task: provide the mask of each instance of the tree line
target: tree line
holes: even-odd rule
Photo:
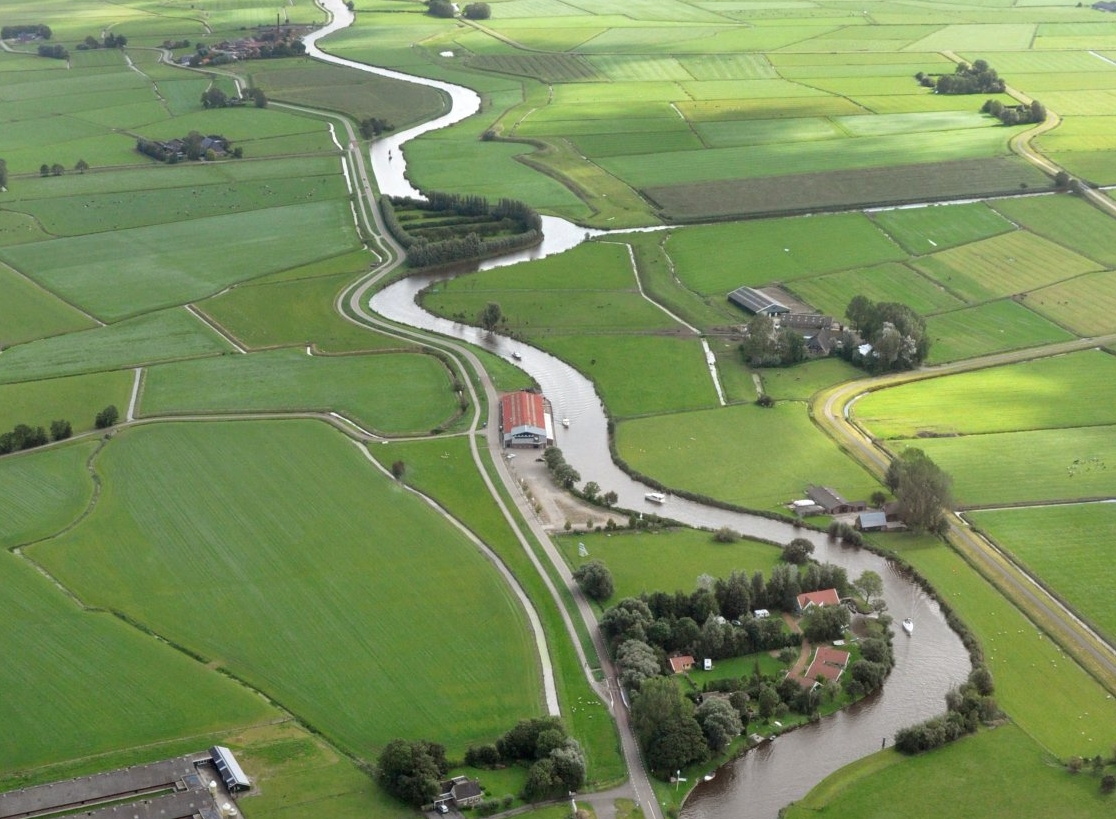
[[[0,39],[16,39],[25,34],[38,37],[45,40],[51,39],[52,35],[52,31],[49,26],[42,24],[18,24],[16,25],[7,25],[0,27]]]
[[[1005,125],[1011,126],[1019,124],[1038,123],[1045,121],[1047,117],[1047,112],[1044,105],[1039,100],[1032,100],[1030,104],[1005,105],[998,100],[988,99],[980,110],[997,118]]]
[[[73,433],[72,423],[68,419],[53,420],[49,426],[49,434],[43,426],[32,427],[25,423],[16,424],[11,431],[0,434],[0,455],[26,450],[42,446],[51,441],[61,441],[71,437]],[[99,429],[107,428],[116,424],[120,416],[115,405],[109,405],[95,416],[95,426]]]
[[[933,88],[937,94],[962,95],[985,93],[1004,93],[1006,86],[996,71],[984,59],[977,59],[972,64],[958,63],[953,74],[938,75],[936,80],[924,72],[918,72],[914,77],[924,86]]]
[[[127,37],[110,32],[100,40],[90,35],[86,37],[83,41],[76,46],[76,50],[94,50],[102,48],[123,48],[127,43]]]
[[[425,0],[428,14],[434,17],[445,19],[450,19],[456,17],[456,6],[449,0]],[[462,11],[462,16],[468,19],[482,20],[491,18],[491,9],[488,3],[481,2],[466,4]]]

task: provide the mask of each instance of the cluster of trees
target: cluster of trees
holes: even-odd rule
[[[180,140],[181,144],[180,148],[174,144],[145,139],[141,137],[137,139],[136,150],[154,159],[171,164],[177,163],[183,154],[187,160],[199,160],[204,158],[208,160],[216,160],[216,153],[211,149],[206,149],[203,144],[206,136],[196,131],[192,131]],[[238,146],[232,149],[231,155],[236,158],[243,157],[243,149]],[[228,144],[220,135],[213,137]]]
[[[455,17],[455,8],[453,3],[448,0],[424,0],[427,7],[427,13],[432,16],[445,19],[449,19]]]
[[[1087,761],[1093,774],[1100,777],[1100,791],[1104,794],[1116,793],[1116,774],[1104,772],[1107,765],[1116,765],[1116,750],[1114,750],[1113,755],[1109,760],[1105,760],[1099,753],[1087,760],[1080,756],[1073,756],[1067,761],[1066,768],[1072,774],[1079,774],[1084,768]]]
[[[949,527],[944,510],[952,506],[952,479],[919,448],[908,448],[890,462],[884,480],[885,484],[895,496],[898,503],[898,516],[914,532],[928,531],[943,536]]]
[[[0,28],[0,39],[14,39],[24,35],[36,36],[47,41],[52,38],[52,31],[49,26],[42,24],[18,24],[16,25],[6,25]]]
[[[543,455],[547,467],[556,483],[566,489],[572,489],[575,484],[581,480],[581,476],[565,459],[561,449],[552,446],[545,449]]]
[[[86,37],[83,42],[76,46],[76,50],[94,50],[102,48],[123,48],[127,43],[127,37],[110,32],[101,41],[91,35]]]
[[[98,429],[106,429],[116,424],[119,419],[119,411],[115,405],[109,405],[96,415],[95,420],[95,427]]]
[[[268,102],[265,92],[261,88],[253,87],[247,90],[246,95],[246,99],[251,101],[256,108],[267,108]]]
[[[402,801],[417,807],[430,802],[439,792],[439,786],[449,769],[444,746],[425,740],[410,740],[397,739],[388,743],[379,756],[376,769],[376,779],[386,791]]]
[[[1047,114],[1045,107],[1041,102],[1034,100],[1029,104],[1020,104],[1006,107],[1000,100],[988,99],[981,108],[981,113],[986,113],[998,118],[1006,126],[1031,123],[1039,123],[1045,121]]]
[[[746,363],[752,367],[772,367],[789,366],[805,360],[807,356],[807,350],[804,338],[789,328],[776,329],[772,318],[758,313],[747,323],[745,331],[745,339],[739,347]]]
[[[50,424],[50,438],[45,430],[41,425],[33,428],[25,424],[17,424],[11,431],[0,434],[0,455],[29,449],[44,445],[50,440],[58,441],[71,437],[72,433],[72,427],[70,422],[65,420],[56,420]]]
[[[488,3],[482,2],[476,2],[465,5],[463,11],[463,15],[466,19],[479,20],[489,19],[491,16],[491,9]]]
[[[484,196],[463,195],[434,192],[425,200],[384,197],[381,202],[385,223],[394,237],[407,250],[408,262],[413,267],[433,266],[496,255],[536,244],[541,240],[541,217],[530,206],[516,200],[503,198],[493,207]],[[457,220],[441,221],[437,228],[408,230],[396,213],[396,207],[456,216]]]
[[[980,666],[971,671],[966,683],[946,693],[946,713],[929,719],[916,725],[901,729],[895,734],[895,748],[903,753],[913,754],[939,747],[964,735],[975,732],[980,724],[990,722],[1002,716],[995,699],[993,679],[987,668]]]
[[[41,57],[64,60],[68,60],[70,55],[67,49],[61,44],[50,45],[44,44],[38,45],[37,54]]]
[[[921,71],[915,77],[923,86],[933,87],[938,94],[962,95],[984,93],[1003,93],[1006,86],[995,70],[984,59],[978,59],[971,64],[961,63],[957,65],[953,74],[938,75],[937,80]]]
[[[65,167],[59,163],[54,163],[51,165],[44,163],[40,165],[39,172],[41,177],[56,176],[62,176],[65,172]]]
[[[864,295],[857,295],[850,300],[844,315],[862,339],[871,345],[871,351],[866,355],[860,355],[854,337],[847,333],[842,339],[842,356],[873,373],[916,368],[925,359],[929,351],[931,341],[926,329],[925,320],[909,307],[897,302],[872,302]]]
[[[360,120],[359,129],[362,136],[366,139],[370,139],[383,133],[394,130],[394,126],[383,118],[371,117]]]
[[[614,591],[614,583],[611,573],[605,564],[599,560],[593,560],[579,566],[573,573],[573,577],[584,594],[592,600],[603,601],[611,597]]]
[[[586,760],[580,744],[570,736],[558,717],[544,717],[521,721],[493,744],[468,747],[464,760],[467,765],[480,768],[492,768],[509,764],[523,764],[529,766],[523,794],[524,799],[535,802],[578,790],[585,784]]]
[[[168,39],[163,41],[162,48],[169,50],[174,50],[187,48],[191,45],[189,39],[173,40]]]
[[[680,688],[667,678],[653,678],[646,681],[634,696],[631,705],[631,724],[643,752],[644,760],[653,773],[663,778],[673,775],[677,770],[708,759],[711,749],[696,715],[694,704],[684,696]],[[718,728],[736,737],[744,728],[738,716],[735,722],[719,723]]]

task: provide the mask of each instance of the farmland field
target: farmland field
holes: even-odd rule
[[[483,558],[461,535],[423,504],[392,486],[343,436],[316,422],[163,424],[120,433],[95,463],[107,488],[92,515],[78,528],[31,551],[60,578],[92,603],[116,608],[214,661],[291,708],[343,746],[365,755],[401,733],[438,736],[459,753],[466,743],[496,734],[515,716],[530,716],[540,708],[537,662],[517,604]],[[438,600],[438,605],[415,607],[401,604],[404,599]],[[440,672],[447,664],[455,669],[452,680]]]
[[[912,255],[922,255],[1012,231],[1013,225],[988,206],[979,202],[959,205],[885,210],[872,213],[871,218],[885,230]]]
[[[75,520],[89,502],[93,491],[92,479],[84,466],[96,448],[91,442],[75,443],[47,450],[7,456],[0,460],[0,493],[5,499],[5,513],[0,520],[0,548],[10,549],[56,533]]]
[[[869,393],[853,405],[853,417],[881,438],[912,438],[922,433],[951,435],[1116,424],[1116,357],[1100,351],[1087,351],[996,368],[928,380]]]
[[[1028,307],[1083,336],[1092,336],[1116,332],[1116,271],[1101,271],[1080,276],[1034,291],[1027,300]]]
[[[616,438],[619,454],[631,467],[673,488],[682,488],[749,508],[783,511],[782,505],[801,496],[808,484],[818,483],[833,487],[847,497],[866,497],[879,487],[873,479],[849,460],[813,426],[800,405],[779,403],[771,409],[748,405],[625,421],[617,425]],[[779,442],[781,456],[775,462],[757,446],[756,441]]]
[[[927,361],[931,364],[970,358],[995,352],[1070,340],[1074,337],[1071,333],[1028,309],[1029,300],[1021,303],[1008,299],[1001,299],[972,307],[934,315],[927,317],[927,331],[933,342]]]
[[[94,418],[104,407],[113,404],[120,408],[127,406],[133,382],[133,374],[129,371],[115,371],[0,386],[0,430],[7,431],[17,424],[23,423],[33,427],[42,426],[49,432],[51,421],[58,419],[70,421],[75,434],[94,429]]]
[[[1097,546],[1098,542],[1111,543],[1116,535],[1116,503],[1098,503],[976,512],[970,513],[971,520],[1017,559],[1052,586],[1059,596],[1111,640],[1116,633],[1116,609],[1106,591],[1116,582],[1112,564]]]
[[[839,272],[811,278],[797,280],[789,287],[793,292],[819,311],[834,316],[843,316],[852,295],[862,295],[874,302],[887,301],[899,301],[918,313],[923,315],[961,306],[962,302],[942,287],[905,265],[892,262],[871,267]]]
[[[367,429],[388,434],[421,433],[444,424],[459,411],[446,367],[434,356],[415,353],[388,353],[371,355],[309,356],[300,348],[248,354],[218,357],[154,366],[147,371],[140,410],[145,415],[233,412],[259,412],[291,410],[338,411]]]
[[[5,265],[0,264],[0,288],[4,293],[4,299],[0,306],[0,349],[46,336],[85,329],[94,326],[94,321]]]

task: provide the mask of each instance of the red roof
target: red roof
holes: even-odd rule
[[[819,646],[809,667],[804,673],[803,677],[797,680],[806,687],[812,687],[819,677],[828,680],[838,680],[849,662],[850,653],[827,646]]]
[[[501,400],[503,430],[507,432],[517,427],[526,426],[536,427],[545,430],[546,426],[543,395],[526,391],[521,391],[504,395]]]
[[[799,609],[804,610],[811,605],[821,606],[834,605],[839,605],[840,599],[836,589],[830,588],[801,594],[796,598]]]
[[[669,658],[670,665],[673,673],[679,673],[692,667],[694,663],[694,658],[689,655],[682,655]]]

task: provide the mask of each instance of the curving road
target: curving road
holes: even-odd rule
[[[961,517],[951,514],[949,537],[962,556],[1055,640],[1111,692],[1116,693],[1116,648],[1079,618],[1040,584],[1038,580],[993,543],[971,529]],[[1116,333],[1103,336],[990,355],[958,362],[846,383],[821,392],[812,399],[811,411],[816,423],[848,453],[877,475],[882,476],[892,456],[879,441],[871,436],[850,417],[851,404],[868,392],[925,379],[988,368],[1113,344],[1116,340]]]

